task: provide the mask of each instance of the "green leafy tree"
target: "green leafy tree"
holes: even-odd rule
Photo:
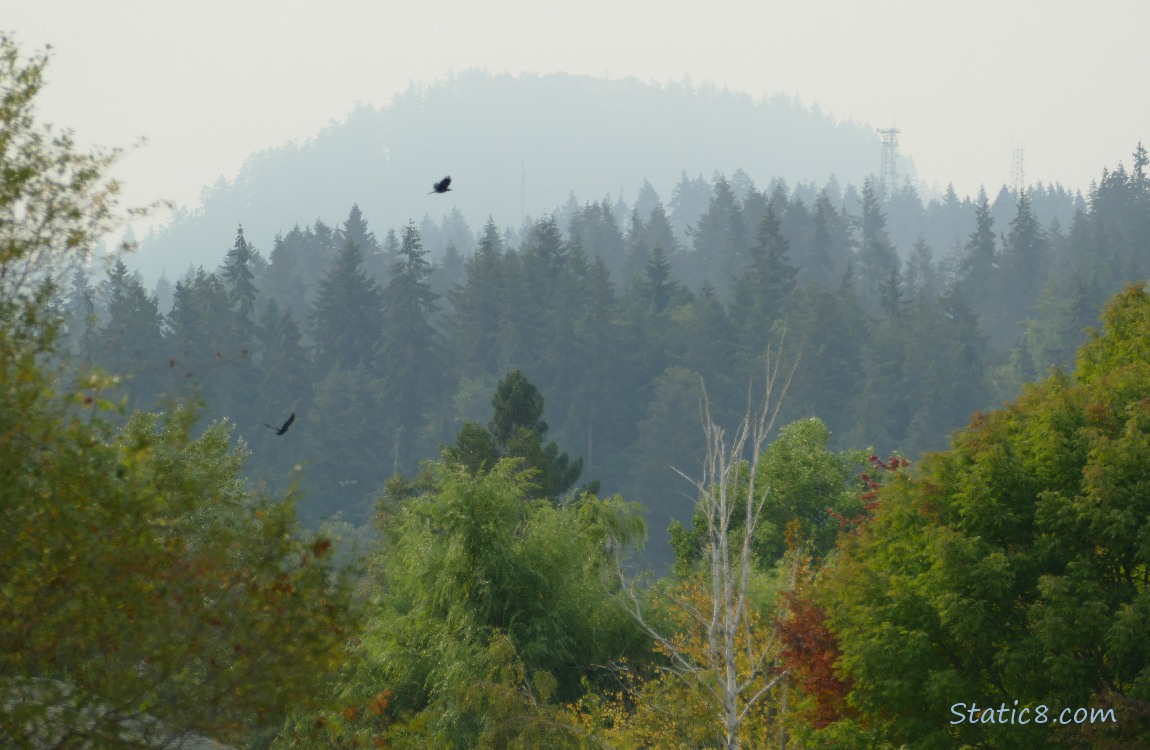
[[[97,240],[117,226],[121,218],[118,201],[119,182],[107,178],[106,171],[120,157],[121,150],[77,152],[71,131],[56,132],[39,124],[35,116],[35,98],[41,90],[47,53],[37,53],[24,60],[16,43],[6,34],[0,34],[0,130],[3,146],[0,156],[4,167],[0,197],[0,298],[7,304],[41,306],[46,298],[43,273],[49,271],[60,278],[90,255]],[[128,209],[126,216],[143,215],[148,209]]]
[[[331,543],[295,534],[293,504],[251,494],[240,476],[244,455],[229,449],[229,429],[218,422],[196,441],[188,436],[195,414],[181,410],[166,420],[138,413],[117,433],[103,422],[77,418],[84,401],[107,404],[92,385],[69,397],[74,406],[44,395],[49,389],[29,362],[7,359],[3,380],[20,377],[24,384],[7,392],[0,431],[6,437],[3,457],[2,539],[0,615],[8,625],[0,636],[0,732],[17,747],[70,747],[82,737],[101,746],[119,746],[130,733],[160,744],[193,732],[229,741],[274,729],[289,709],[307,706],[339,663],[349,623],[347,591],[323,561]]]
[[[618,499],[604,500],[585,495],[575,504],[558,507],[532,498],[532,481],[515,460],[506,459],[476,474],[449,459],[429,465],[413,485],[393,479],[380,520],[386,540],[375,556],[385,577],[371,582],[373,616],[358,653],[360,660],[344,691],[344,703],[369,710],[340,712],[317,731],[301,725],[297,731],[334,740],[355,738],[406,747],[479,748],[518,747],[587,748],[583,734],[561,707],[583,692],[582,680],[598,679],[592,665],[636,651],[643,640],[609,596],[610,544],[629,544],[643,529],[635,510]],[[389,697],[384,712],[371,714],[371,701],[386,690]]]
[[[37,130],[30,103],[40,84],[43,55],[22,63],[11,40],[0,35],[0,182],[0,261],[8,273],[0,274],[0,437],[0,618],[0,731],[7,748],[170,746],[197,734],[236,744],[278,726],[289,709],[306,705],[335,671],[350,624],[348,591],[325,561],[331,544],[323,539],[296,535],[291,501],[258,496],[240,478],[244,452],[230,449],[230,429],[219,423],[192,440],[193,411],[178,408],[166,417],[136,413],[118,430],[105,417],[115,408],[106,397],[115,377],[90,374],[61,393],[44,367],[60,321],[46,300],[53,287],[47,273],[83,258],[114,221],[115,187],[103,181],[109,158],[75,153],[71,138]],[[146,320],[151,333],[159,313],[120,263],[109,274],[110,321]]]
[[[984,744],[1003,748],[1047,746],[1061,742],[1078,747],[1134,747],[1150,739],[1150,727],[1139,717],[1150,697],[1150,656],[1144,635],[1150,625],[1144,547],[1150,510],[1143,491],[1150,454],[1146,438],[1150,392],[1150,300],[1143,285],[1118,294],[1104,312],[1104,329],[1080,350],[1075,378],[1056,372],[1003,409],[980,415],[955,438],[951,451],[925,456],[916,472],[882,488],[876,519],[846,544],[834,569],[823,574],[823,602],[842,651],[840,671],[854,682],[850,702],[862,713],[855,726],[868,724],[885,742],[925,747]],[[1113,708],[1113,719],[1080,726],[1006,721],[1025,707],[1031,719],[1041,704],[1056,715],[1063,707]]]

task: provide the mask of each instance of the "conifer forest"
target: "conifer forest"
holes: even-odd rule
[[[0,671],[0,746],[20,748],[922,748],[1150,748],[1150,158],[1142,144],[1128,144],[1084,192],[1049,183],[925,195],[911,181],[797,182],[745,171],[682,176],[664,195],[647,181],[633,199],[572,200],[539,217],[490,215],[477,224],[440,202],[480,181],[462,173],[427,201],[427,214],[396,226],[377,223],[356,202],[321,220],[306,212],[270,237],[237,226],[198,251],[216,262],[168,269],[151,280],[131,268],[131,251],[94,252],[123,216],[107,173],[119,152],[86,150],[37,123],[33,107],[46,61],[0,35]]]

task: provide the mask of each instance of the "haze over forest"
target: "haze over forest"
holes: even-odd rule
[[[879,164],[883,146],[872,126],[833,120],[784,96],[760,100],[722,90],[562,75],[464,73],[406,91],[380,110],[364,105],[304,143],[262,151],[126,254],[97,249],[119,222],[114,154],[89,153],[40,125],[34,110],[48,56],[24,53],[0,32],[0,623],[0,741],[31,749],[110,746],[277,750],[341,747],[452,748],[797,748],[1140,747],[1150,744],[1150,159],[1142,142],[1121,144],[1088,187],[1016,181],[967,194],[921,186],[909,158]]]
[[[764,183],[777,178],[792,184],[825,181],[832,176],[857,185],[877,167],[881,144],[871,128],[851,121],[840,122],[783,95],[756,100],[745,94],[686,83],[658,86],[633,79],[611,80],[569,75],[490,75],[473,69],[428,86],[413,86],[380,110],[364,105],[300,144],[289,144],[252,155],[235,179],[205,186],[201,207],[180,210],[164,228],[143,240],[141,251],[128,260],[153,281],[162,270],[171,278],[190,264],[211,267],[223,256],[219,239],[241,223],[256,246],[268,248],[274,236],[320,219],[334,225],[354,202],[377,226],[396,227],[410,220],[440,223],[456,211],[470,227],[471,238],[453,237],[461,253],[470,249],[476,231],[490,217],[502,228],[521,229],[525,219],[551,213],[574,196],[578,203],[606,198],[633,204],[646,181],[668,199],[683,174],[709,179],[717,170],[731,175],[739,168]],[[449,173],[456,182],[452,194],[428,198],[430,183]],[[914,176],[905,159],[900,164],[902,176]]]
[[[495,383],[512,371],[521,370],[543,394],[549,439],[583,465],[582,477],[646,505],[653,531],[647,555],[669,564],[668,523],[689,518],[693,502],[672,469],[696,467],[697,417],[691,408],[701,374],[720,413],[733,416],[767,342],[782,336],[802,360],[785,417],[817,416],[831,428],[831,447],[917,453],[941,447],[971,413],[1013,397],[1022,383],[1053,365],[1065,366],[1108,292],[1128,276],[1088,272],[1073,238],[1090,213],[1086,198],[1061,186],[1029,185],[1023,196],[1003,185],[981,196],[920,196],[905,160],[896,187],[882,184],[875,173],[882,145],[874,132],[780,99],[761,102],[727,92],[562,76],[498,76],[470,73],[432,87],[412,89],[381,112],[363,108],[306,143],[254,155],[234,182],[206,191],[203,209],[181,214],[124,260],[149,271],[143,279],[93,280],[95,307],[100,324],[89,354],[136,376],[128,391],[145,404],[180,392],[205,398],[205,419],[227,417],[257,450],[248,467],[252,476],[277,484],[290,466],[306,461],[304,512],[313,522],[334,516],[366,522],[375,495],[393,472],[410,475],[452,441],[465,421],[487,424]],[[149,323],[109,320],[106,300],[116,286],[144,281],[155,294]],[[301,415],[288,444],[270,442],[262,424],[293,408]],[[223,293],[246,294],[244,321],[227,324]],[[890,341],[895,326],[924,326],[923,336]],[[451,193],[428,194],[440,173],[454,175]],[[921,339],[937,347],[931,355],[908,346]],[[525,181],[517,164],[534,166]]]

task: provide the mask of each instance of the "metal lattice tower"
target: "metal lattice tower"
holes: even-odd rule
[[[879,188],[884,198],[889,198],[898,187],[898,136],[900,132],[896,127],[887,129],[880,129],[876,131],[882,138],[883,143],[879,179]]]
[[[1022,147],[1013,149],[1010,178],[1012,187],[1015,193],[1020,196],[1025,189],[1024,153]]]

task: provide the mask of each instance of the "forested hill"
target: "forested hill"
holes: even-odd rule
[[[621,492],[649,509],[653,548],[664,553],[668,521],[690,517],[693,499],[670,467],[696,471],[700,438],[697,406],[703,377],[719,420],[730,421],[745,406],[747,381],[760,372],[763,349],[785,331],[787,352],[802,357],[783,411],[786,421],[817,415],[830,428],[833,446],[917,453],[937,448],[976,411],[1001,403],[1053,365],[1067,366],[1108,295],[1150,270],[1150,200],[1146,152],[1139,145],[1132,166],[1105,171],[1085,201],[1060,189],[1036,186],[1023,193],[921,202],[909,187],[884,201],[868,179],[860,188],[755,186],[744,173],[676,186],[670,204],[695,194],[697,219],[687,242],[679,239],[670,213],[654,190],[644,190],[626,214],[596,200],[536,220],[515,239],[490,222],[433,263],[419,225],[379,226],[354,203],[335,227],[317,221],[276,238],[266,256],[233,226],[215,243],[231,242],[223,263],[183,274],[153,293],[120,262],[105,276],[62,279],[67,348],[74,360],[126,375],[133,406],[144,409],[191,397],[203,400],[208,419],[228,418],[251,448],[250,472],[276,482],[303,465],[304,512],[313,519],[338,512],[365,521],[381,487],[395,472],[408,476],[456,440],[465,424],[490,425],[496,385],[516,369],[539,391],[537,449],[583,460],[580,481],[601,480],[603,493]],[[889,219],[920,229],[912,248],[898,251]],[[294,412],[298,417],[286,436],[269,431]],[[950,237],[951,249],[932,247],[931,236]]]
[[[380,110],[365,105],[302,144],[287,145],[253,155],[233,182],[221,181],[204,191],[202,208],[179,212],[168,226],[144,239],[141,251],[127,261],[152,281],[164,270],[170,278],[191,265],[215,266],[223,252],[220,241],[242,222],[251,238],[268,238],[319,218],[334,222],[355,202],[379,226],[394,226],[429,216],[437,222],[454,209],[474,228],[493,216],[501,227],[522,225],[525,214],[538,218],[574,195],[580,203],[611,195],[632,203],[645,179],[666,196],[682,174],[710,177],[716,170],[730,174],[740,167],[760,180],[825,181],[834,173],[840,181],[858,183],[877,166],[881,144],[872,129],[850,122],[841,123],[782,95],[757,101],[746,95],[685,84],[660,86],[632,79],[609,80],[560,74],[509,76],[470,71],[431,86],[411,88]],[[457,188],[446,196],[427,196],[432,182],[450,173]]]

